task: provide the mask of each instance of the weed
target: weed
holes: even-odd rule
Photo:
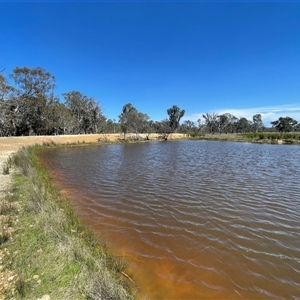
[[[15,284],[15,288],[18,294],[21,298],[24,298],[26,294],[26,290],[28,289],[28,285],[25,280],[22,274],[18,279]]]
[[[4,224],[8,227],[13,227],[15,220],[11,217],[13,216],[8,216],[5,220]]]
[[[14,203],[9,202],[5,201],[2,201],[0,204],[0,215],[8,215],[13,212],[16,211],[16,205],[15,207]]]
[[[197,131],[188,133],[188,136],[192,138],[200,138],[204,136],[201,132],[195,132]]]
[[[4,244],[5,243],[9,240],[9,235],[5,230],[2,230],[1,234],[0,232],[0,245]]]
[[[3,174],[4,175],[8,175],[9,173],[10,168],[9,167],[7,163],[5,163],[3,167],[2,175]]]

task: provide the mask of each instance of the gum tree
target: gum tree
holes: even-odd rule
[[[169,116],[169,127],[171,128],[172,132],[176,132],[179,126],[180,119],[184,116],[185,112],[185,110],[181,110],[178,106],[174,105],[172,107],[167,110],[167,112]]]
[[[271,121],[272,127],[276,128],[279,132],[289,132],[293,130],[294,128],[298,123],[299,122],[292,118],[287,116],[288,117],[281,117],[277,120],[272,122]]]
[[[138,113],[136,109],[131,103],[128,103],[123,106],[121,114],[119,116],[119,121],[121,126],[121,130],[124,135],[124,140],[126,137],[126,133],[131,130],[134,126],[135,120],[137,116]]]
[[[14,96],[16,107],[15,111],[18,113],[21,119],[17,127],[17,135],[41,134],[45,134],[45,122],[46,118],[45,111],[46,106],[49,99],[53,95],[53,91],[55,87],[55,77],[40,67],[33,68],[31,69],[27,67],[18,67],[13,70],[12,77],[16,86]]]
[[[263,124],[261,114],[256,114],[252,116],[253,121],[252,126],[253,126],[254,132],[258,132],[262,127],[263,129]]]

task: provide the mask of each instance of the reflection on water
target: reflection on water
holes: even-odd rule
[[[106,241],[118,255],[124,255],[142,292],[153,299],[201,299],[275,299],[300,298],[300,154],[300,146],[264,145],[241,143],[194,141],[158,142],[137,144],[96,146],[45,150],[38,155],[50,169],[55,182],[69,197],[84,221],[92,227],[100,238]]]

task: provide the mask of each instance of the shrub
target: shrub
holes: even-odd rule
[[[195,131],[193,132],[188,133],[188,136],[194,138],[199,138],[205,136],[200,132]]]

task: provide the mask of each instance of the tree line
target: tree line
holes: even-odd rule
[[[12,83],[4,76],[3,71],[0,71],[0,136],[56,135],[61,134],[113,133],[123,133],[125,139],[127,133],[145,133],[148,138],[151,133],[161,133],[165,138],[173,132],[194,134],[217,133],[237,133],[267,131],[277,130],[281,132],[300,131],[299,123],[290,117],[280,118],[272,123],[272,128],[265,128],[260,114],[254,115],[251,121],[244,118],[238,118],[228,113],[220,115],[213,113],[206,113],[196,122],[186,120],[180,125],[180,121],[186,111],[175,105],[168,109],[166,118],[160,121],[154,121],[145,113],[139,112],[130,102],[124,105],[117,120],[107,119],[104,115],[97,99],[87,96],[76,90],[62,93],[63,101],[55,93],[55,77],[41,67],[32,68],[24,67],[16,67],[9,76]]]

